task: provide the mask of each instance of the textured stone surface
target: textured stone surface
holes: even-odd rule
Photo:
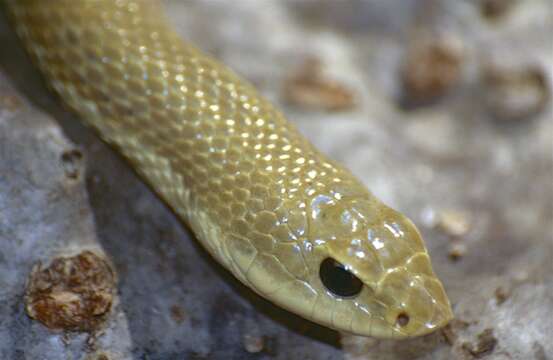
[[[50,358],[81,357],[104,352],[110,358],[127,357],[159,359],[184,358],[379,359],[470,359],[491,340],[482,343],[482,333],[497,340],[485,359],[547,359],[552,357],[553,284],[551,278],[553,198],[552,177],[553,131],[551,103],[534,117],[513,123],[499,121],[486,111],[479,79],[483,64],[506,61],[510,67],[529,63],[542,68],[551,87],[553,51],[548,36],[553,28],[546,1],[516,2],[503,17],[489,24],[472,2],[440,1],[352,1],[350,7],[331,1],[313,1],[167,2],[170,16],[182,34],[250,79],[293,120],[321,150],[347,165],[381,198],[409,215],[421,226],[436,269],[452,299],[457,320],[449,330],[428,337],[396,343],[343,336],[341,350],[338,334],[306,322],[268,304],[238,284],[200,250],[187,231],[118,157],[61,107],[45,89],[2,20],[0,28],[1,53],[0,166],[0,222],[0,283],[0,358],[38,358],[47,353]],[[46,261],[63,249],[101,246],[112,260],[119,276],[119,299],[106,328],[94,350],[86,346],[87,333],[64,337],[25,317],[22,299],[27,275],[38,260]],[[452,33],[464,43],[466,53],[462,79],[457,89],[436,104],[402,111],[398,103],[401,91],[397,73],[410,38],[428,30]],[[329,77],[341,82],[356,93],[357,106],[346,112],[327,113],[286,106],[282,90],[285,78],[308,57],[317,57]],[[73,148],[60,134],[54,123],[28,108],[27,101],[51,116],[86,154],[86,185],[96,224],[97,244],[88,210],[73,210],[88,207],[86,196],[59,190],[72,181],[73,164],[60,165],[60,154]],[[466,217],[462,232],[444,222],[442,214],[454,211]],[[450,260],[451,247],[462,243],[467,251],[455,261]],[[262,339],[263,351],[257,341],[254,347],[251,339]],[[21,97],[19,109],[17,104],[15,88]],[[45,233],[56,242],[44,242]]]
[[[58,258],[91,251],[101,256],[105,256],[101,245],[97,239],[84,182],[83,158],[74,154],[81,154],[80,150],[63,136],[58,125],[41,112],[31,109],[26,101],[17,97],[4,74],[0,75],[0,181],[0,359],[40,359],[83,358],[84,350],[92,352],[97,348],[107,348],[118,357],[128,357],[131,341],[125,316],[113,316],[105,323],[100,319],[89,321],[89,333],[64,335],[61,331],[50,330],[37,321],[33,321],[26,315],[24,298],[26,291],[33,300],[28,311],[42,321],[56,327],[67,328],[85,314],[76,309],[81,306],[86,307],[94,304],[87,301],[98,295],[108,295],[111,306],[121,312],[117,299],[106,293],[102,293],[73,282],[71,291],[60,291],[62,286],[55,278],[54,272],[31,280],[30,276],[41,264],[45,267],[59,262]],[[75,300],[75,293],[83,295],[87,304],[77,301],[62,301],[62,298]],[[79,277],[83,272],[78,269],[72,276]],[[79,327],[85,323],[79,320]]]

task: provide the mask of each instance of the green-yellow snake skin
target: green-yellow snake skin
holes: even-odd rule
[[[446,324],[452,317],[449,301],[430,264],[430,260],[418,230],[406,217],[381,203],[347,170],[321,154],[266,100],[249,84],[223,65],[182,40],[168,23],[156,1],[140,0],[6,0],[17,31],[50,85],[71,108],[107,142],[115,146],[137,171],[192,230],[209,253],[244,284],[276,304],[315,322],[341,331],[381,338],[400,338],[427,334]]]

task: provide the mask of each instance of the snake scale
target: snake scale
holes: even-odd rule
[[[417,229],[406,217],[380,202],[348,170],[324,156],[311,144],[266,100],[248,83],[223,65],[182,40],[168,23],[157,2],[145,0],[5,0],[19,35],[50,86],[85,123],[95,129],[103,140],[117,148],[143,178],[191,229],[208,252],[244,284],[276,304],[310,320],[341,331],[381,338],[401,338],[426,334],[446,324],[452,317],[450,305],[442,285],[432,270],[428,253]]]

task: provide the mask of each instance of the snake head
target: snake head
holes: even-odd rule
[[[313,320],[342,331],[379,338],[404,338],[427,334],[447,324],[452,317],[452,313],[449,301],[442,285],[433,271],[428,254],[420,234],[414,224],[402,214],[384,205],[371,195],[324,196],[312,202],[312,232],[310,237],[317,239],[315,249],[311,252],[320,260],[319,284],[312,280],[312,286],[318,286],[326,299],[318,303],[327,305],[317,307],[313,313]]]

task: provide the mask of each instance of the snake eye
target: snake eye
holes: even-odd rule
[[[319,274],[321,281],[327,289],[335,295],[341,297],[353,297],[357,295],[361,292],[363,285],[362,281],[346,269],[344,265],[331,258],[327,258],[321,262]]]

